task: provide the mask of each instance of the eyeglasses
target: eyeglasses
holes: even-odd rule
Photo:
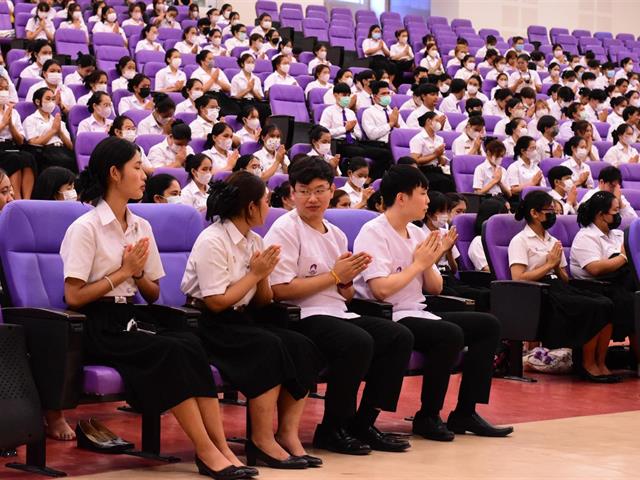
[[[551,213],[555,213],[555,210],[552,208],[548,208],[550,209],[545,209],[541,210],[541,213],[546,213],[544,214]]]
[[[330,187],[320,187],[313,190],[301,189],[303,190],[295,190],[296,195],[297,195],[303,198],[310,198],[312,195],[318,197],[323,195],[327,193],[331,190]]]

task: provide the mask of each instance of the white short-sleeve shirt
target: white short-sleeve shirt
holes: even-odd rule
[[[588,178],[586,184],[587,188],[593,188],[594,184],[590,168],[584,161],[579,165],[573,157],[568,159],[560,165],[567,167],[572,170],[572,179],[574,183],[577,183],[581,174],[584,172],[588,172]]]
[[[42,135],[53,127],[54,115],[50,114],[48,119],[45,119],[38,109],[37,111],[27,117],[23,124],[26,140],[29,141]],[[63,144],[62,139],[55,133],[46,144],[49,145]],[[64,122],[61,122],[61,130],[67,138],[71,138]]]
[[[130,110],[145,110],[145,106],[148,100],[143,98],[143,101],[139,101],[135,95],[129,95],[121,98],[118,106],[118,110],[119,114],[124,114]],[[150,109],[148,113],[151,113]]]
[[[277,72],[274,72],[268,76],[265,80],[264,85],[264,90],[267,91],[274,85],[281,85],[298,86],[297,80],[292,76],[288,74],[284,77]]]
[[[211,79],[211,75],[205,71],[202,67],[198,67],[198,69],[193,72],[190,79],[196,79],[200,80],[203,84],[207,83]],[[218,78],[218,82],[212,84],[209,91],[219,92],[221,89],[220,82],[230,83],[223,70],[217,69],[219,72]],[[216,69],[212,71],[213,74]]]
[[[486,160],[475,168],[473,179],[473,190],[481,189],[493,179],[495,168],[488,160]],[[502,175],[500,183],[506,191],[509,191],[509,186],[507,182],[507,172],[501,165]],[[491,195],[498,195],[502,193],[500,185],[496,184],[487,192]]]
[[[90,132],[95,132],[108,133],[109,130],[113,122],[112,120],[107,118],[104,123],[97,120],[94,116],[95,115],[91,115],[80,122],[78,126],[77,133]]]
[[[572,277],[580,279],[591,279],[594,277],[586,271],[585,267],[591,263],[597,261],[609,259],[613,254],[620,254],[624,240],[624,233],[620,230],[610,230],[607,235],[599,229],[596,225],[592,223],[587,227],[581,228],[574,238],[571,249],[570,258],[570,266]]]
[[[187,80],[186,75],[183,71],[179,69],[174,73],[169,66],[163,68],[156,73],[155,80],[155,90],[160,90],[172,87],[180,81],[184,81],[185,85]]]
[[[157,123],[156,119],[150,111],[148,116],[141,120],[137,126],[137,131],[138,135],[145,135],[149,134],[162,135],[163,133],[163,127]],[[129,98],[128,96],[124,98]]]
[[[362,202],[363,196],[363,189],[357,191],[353,188],[349,182],[347,182],[339,189],[345,192],[349,196],[351,204],[350,203],[351,208],[355,208],[355,206]]]
[[[202,153],[209,158],[212,162],[213,168],[219,170],[225,168],[228,164],[228,156],[231,152],[226,153],[221,155],[216,148],[212,147],[211,149],[203,151]]]
[[[296,278],[306,278],[327,273],[332,269],[338,257],[348,251],[348,245],[346,235],[339,229],[325,220],[326,233],[322,233],[310,227],[301,219],[296,210],[292,210],[275,221],[264,239],[266,246],[273,245],[279,245],[281,249],[280,261],[270,276],[271,285],[287,284]],[[326,315],[342,318],[358,318],[357,314],[348,312],[344,297],[339,293],[336,286],[332,285],[326,289],[302,299],[297,299],[295,303],[301,307],[301,318],[317,315]]]
[[[140,51],[154,51],[165,52],[164,48],[160,43],[156,42],[151,42],[145,39],[138,42],[135,49],[135,53],[138,53]]]
[[[176,108],[175,113],[190,113],[197,114],[197,110],[194,104],[194,102],[190,99],[186,99],[175,106],[177,107]]]
[[[376,299],[366,282],[373,279],[390,276],[409,267],[414,262],[414,252],[417,246],[427,238],[427,233],[420,228],[410,223],[407,227],[408,238],[401,237],[390,224],[386,216],[382,214],[363,225],[354,243],[354,253],[365,251],[373,257],[371,264],[356,278],[354,283],[357,297],[367,299]],[[383,300],[393,304],[393,320],[398,321],[407,317],[418,317],[430,319],[440,319],[426,310],[425,299],[423,292],[424,282],[423,275],[417,275],[404,288]],[[433,268],[437,271],[435,264]]]
[[[437,135],[430,137],[426,131],[423,129],[411,139],[409,144],[410,154],[417,154],[421,156],[425,156],[431,154],[439,147],[444,144],[444,140]],[[430,162],[422,165],[436,165],[440,164],[437,158]]]
[[[73,92],[70,88],[63,84],[59,84],[54,92],[55,93],[60,92],[60,96],[62,103],[68,107],[70,107],[76,104],[76,100]],[[30,87],[27,93],[25,98],[25,102],[32,102],[34,93],[39,89],[45,87],[49,88],[45,81],[43,80],[35,84]]]
[[[637,218],[638,216],[636,212],[622,193],[620,199],[621,206],[620,207],[620,213],[622,218],[633,219]],[[585,193],[580,202],[580,204],[587,202],[594,194],[601,190],[597,187],[592,189]]]
[[[44,30],[39,32],[34,38],[33,40],[40,40],[38,39],[48,40],[46,32],[50,32],[49,33],[54,35],[55,29],[53,22],[49,19],[44,19],[45,25]],[[38,27],[42,20],[38,18],[37,20],[32,17],[28,21],[25,28],[25,32],[34,32]]]
[[[148,221],[133,214],[127,209],[126,213],[127,227],[125,233],[108,204],[102,199],[96,208],[78,218],[68,228],[60,248],[60,253],[64,267],[64,277],[78,279],[88,283],[93,283],[118,270],[122,264],[123,251],[127,245],[133,245],[142,238],[149,238],[149,255],[144,268],[144,275],[152,281],[157,281],[165,275],[151,226]],[[104,296],[122,296],[131,297],[138,291],[134,278],[129,278]]]
[[[481,236],[477,235],[471,242],[468,249],[468,255],[476,271],[482,271],[483,269],[488,267],[488,264],[482,243]]]
[[[200,116],[198,116],[194,121],[189,124],[192,134],[192,138],[197,138],[206,139],[207,136],[211,131],[215,123],[210,123]]]
[[[176,161],[176,154],[169,145],[166,138],[164,141],[151,147],[148,154],[148,159],[153,168],[164,167],[171,165]],[[186,148],[187,155],[194,154],[193,150],[191,146],[187,145]]]
[[[523,160],[519,159],[508,167],[507,172],[507,182],[510,187],[518,186],[522,186],[530,182],[534,175],[541,171],[537,163],[536,162],[532,162],[527,166]],[[546,181],[543,175],[541,180],[537,186],[543,187],[547,187]]]
[[[181,195],[183,204],[191,206],[195,208],[200,211],[206,210],[207,205],[208,193],[202,192],[199,188],[197,184],[192,180],[182,189]]]
[[[11,113],[11,121],[9,121],[24,138],[25,134],[19,113],[14,109],[13,109]],[[1,130],[0,131],[0,141],[14,140],[10,130],[9,125],[8,125]],[[3,115],[6,110],[7,106],[3,105],[0,105],[0,119]]]
[[[253,155],[260,160],[261,167],[263,172],[267,170],[272,166],[275,161],[275,154],[270,153],[264,147],[253,154]],[[289,158],[285,155],[284,159],[284,163],[288,166],[290,162]],[[278,173],[284,173],[284,172],[281,166],[279,166],[277,172]]]
[[[603,161],[607,162],[617,167],[623,163],[628,163],[631,158],[638,155],[638,151],[634,147],[630,146],[626,146],[619,142],[617,144],[609,148],[609,149],[603,158]]]
[[[508,250],[509,266],[517,264],[525,265],[527,273],[545,264],[547,260],[547,256],[558,240],[545,231],[544,239],[541,239],[527,224],[524,229],[513,238],[509,245]],[[560,267],[564,268],[568,265],[564,253],[561,257]],[[553,274],[552,268],[546,275]]]
[[[231,85],[231,97],[237,97],[238,93],[246,89],[248,85],[249,81],[243,72],[240,72],[232,78]],[[261,84],[260,78],[255,75],[256,74],[251,74],[251,79],[254,79],[254,90],[257,90],[261,96],[265,96],[264,95]],[[242,98],[249,99],[253,99],[254,97],[253,93],[249,92]]]

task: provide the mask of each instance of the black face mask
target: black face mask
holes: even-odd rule
[[[546,230],[549,230],[556,222],[556,213],[554,212],[555,213],[548,212],[544,221],[541,222],[542,227]]]
[[[612,222],[611,222],[607,224],[609,229],[611,230],[616,229],[621,225],[622,218],[620,213],[617,213],[612,215],[613,219]]]
[[[142,98],[147,98],[150,94],[150,88],[141,88],[139,94]]]

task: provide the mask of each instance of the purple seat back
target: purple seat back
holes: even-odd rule
[[[472,271],[475,269],[468,255],[468,251],[470,243],[475,237],[475,230],[474,232],[476,218],[476,214],[468,213],[458,215],[452,220],[452,225],[455,226],[458,234],[456,245],[460,253],[460,259],[459,259],[461,270]]]
[[[246,142],[242,144],[241,143],[239,151],[240,155],[249,155],[254,153],[258,151],[262,148],[262,144],[258,142]]]
[[[255,5],[256,16],[259,17],[262,13],[266,13],[270,15],[274,21],[278,21],[279,17],[278,16],[278,6],[276,2],[263,0],[258,0]]]
[[[63,264],[59,253],[62,240],[68,227],[80,216],[92,208],[79,202],[20,200],[7,205],[0,216],[0,258],[8,292],[13,307],[44,307],[65,308]]]
[[[276,173],[267,181],[268,189],[273,190],[289,180],[289,178],[287,174],[280,173]]]
[[[439,136],[445,141],[446,148],[447,150],[451,150],[453,142],[457,137],[461,135],[461,133],[460,132],[452,131],[441,131],[436,134]]]
[[[596,128],[601,137],[601,138],[606,139],[611,125],[609,124],[610,123],[597,121],[592,123]]]
[[[90,156],[97,144],[102,140],[107,137],[107,133],[95,132],[83,132],[78,134],[75,143],[75,154],[79,173],[82,172],[89,162]]]
[[[356,49],[354,34],[353,30],[348,27],[336,26],[329,26],[329,40],[331,46],[341,46],[346,50],[355,51]]]
[[[269,94],[270,104],[273,115],[289,115],[294,117],[296,121],[303,122],[309,122],[309,115],[306,106],[304,94],[302,88],[298,86],[280,85],[273,85],[270,89]]]
[[[292,159],[299,154],[305,154],[309,152],[312,148],[310,144],[309,144],[303,143],[305,144],[294,144],[290,149],[288,153],[288,158]]]
[[[18,95],[20,99],[24,99],[26,96],[30,88],[34,85],[42,81],[42,78],[21,78],[17,90]]]
[[[73,105],[69,111],[68,121],[71,137],[75,138],[78,128],[79,123],[83,120],[91,115],[86,105]]]
[[[636,213],[640,211],[640,190],[626,188],[621,190],[623,194],[628,201],[631,206],[636,212]]]
[[[322,114],[326,108],[330,106],[331,105],[325,104],[318,104],[313,107],[312,106],[313,115],[313,119],[316,124],[319,124]]]
[[[595,162],[591,161],[587,162],[586,163],[589,167],[591,171],[592,177],[597,184],[597,182],[600,173],[603,168],[610,166],[611,165],[606,162],[600,161]]]
[[[303,26],[302,28],[303,15],[301,10],[294,9],[290,8],[282,8],[280,12],[280,22],[282,27],[289,27],[293,29],[298,32],[302,32]]]
[[[548,177],[548,172],[549,172],[551,168],[561,165],[565,160],[565,159],[552,158],[548,158],[541,161],[539,166],[542,171],[545,178]]]
[[[240,130],[243,126],[237,119],[237,115],[226,115],[224,118],[224,122],[228,124],[232,129],[232,130],[236,131]]]
[[[462,193],[468,193],[473,192],[473,177],[476,167],[484,161],[485,157],[478,155],[462,155],[456,156],[451,160],[451,170],[456,187],[456,191]]]
[[[69,87],[69,88],[73,93],[76,100],[90,92],[89,91],[83,84],[71,84],[67,86]]]
[[[117,33],[102,32],[93,33],[92,40],[93,44],[97,47],[103,47],[101,46],[110,47],[114,46],[119,47],[124,47],[124,40],[121,35]]]
[[[468,118],[465,114],[461,113],[450,112],[445,114],[450,124],[452,129],[455,130],[458,124],[467,119]]]
[[[522,230],[525,225],[525,221],[515,221],[513,214],[496,214],[483,224],[482,242],[490,270],[495,276],[496,280],[511,280],[511,276],[508,258],[508,248],[512,238]]]
[[[327,42],[329,40],[328,31],[328,24],[324,21],[318,18],[307,18],[302,21],[302,30],[305,37],[309,37],[314,36],[319,41]]]
[[[598,151],[600,158],[602,159],[609,149],[612,147],[613,143],[609,141],[605,141],[604,140],[600,141],[594,141],[593,143],[596,147]]]
[[[495,125],[503,118],[498,116],[492,115],[483,115],[483,118],[485,122],[485,128],[487,133],[493,133],[495,126]]]
[[[573,215],[559,215],[553,227],[549,229],[549,233],[554,237],[561,242],[567,262],[568,264],[570,261],[570,251],[573,240],[580,228],[579,224],[577,222],[577,216]]]
[[[155,51],[141,50],[135,54],[135,58],[137,66],[139,71],[143,70],[145,63],[155,62],[164,64],[164,60],[165,54],[162,52]]]
[[[390,142],[390,146],[393,157],[396,162],[401,157],[410,155],[410,151],[409,146],[411,139],[419,133],[420,133],[420,129],[395,129],[391,131]]]
[[[26,117],[34,113],[35,113],[36,109],[35,105],[31,102],[19,102],[14,106],[14,110],[18,112],[22,121],[26,120]]]
[[[132,109],[125,112],[120,112],[122,113],[126,113],[127,118],[128,116],[137,126],[140,122],[140,121],[147,117],[151,114],[151,110],[140,110]]]
[[[146,134],[144,135],[139,135],[136,139],[136,144],[142,148],[148,156],[149,151],[153,146],[162,142],[166,138],[164,135],[150,134]]]
[[[182,189],[187,185],[189,180],[188,178],[188,174],[184,168],[161,167],[157,167],[159,168],[154,169],[154,175],[163,173],[171,175],[176,178]]]
[[[262,237],[266,235],[271,226],[278,218],[287,213],[287,209],[281,208],[271,207],[267,215],[264,225],[260,226],[253,227],[253,231]]]
[[[636,189],[640,188],[640,164],[623,163],[618,166],[622,174],[623,182],[623,186],[626,189],[632,188]]]
[[[325,219],[329,222],[337,227],[344,232],[347,237],[348,243],[348,250],[352,252],[355,239],[364,224],[378,216],[378,213],[372,211],[361,209],[328,209],[325,213]]]
[[[57,29],[54,36],[54,40],[57,53],[63,55],[69,55],[75,58],[78,52],[89,53],[88,40],[86,35],[83,31],[74,29]]]
[[[529,42],[532,43],[535,41],[539,42],[542,44],[548,44],[549,40],[546,26],[532,25],[527,28],[527,34]]]
[[[192,122],[197,118],[197,115],[193,113],[187,112],[180,112],[182,113],[177,113],[175,116],[176,119],[178,119],[182,120],[185,124],[189,125]]]

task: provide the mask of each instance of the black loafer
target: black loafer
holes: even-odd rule
[[[454,432],[450,431],[442,420],[439,415],[432,417],[418,413],[414,418],[413,423],[413,433],[427,439],[443,442],[449,442],[454,440],[455,436]]]
[[[475,412],[470,415],[461,415],[454,410],[449,416],[447,423],[447,428],[456,434],[464,434],[468,432],[474,433],[475,435],[487,437],[505,437],[509,435],[514,431],[513,427],[495,427],[485,420]]]
[[[237,479],[246,478],[246,473],[243,469],[243,467],[238,467],[231,465],[219,471],[214,471],[209,467],[196,455],[195,462],[200,475],[207,476],[216,480],[235,480]]]
[[[338,453],[352,455],[366,455],[371,453],[371,447],[353,436],[345,428],[331,428],[319,423],[316,429],[313,440],[313,446],[318,449],[323,449]]]
[[[298,457],[304,459],[307,463],[309,467],[313,468],[317,468],[322,466],[324,461],[320,458],[306,454]]]
[[[612,375],[594,375],[590,373],[584,368],[580,372],[580,377],[585,380],[592,383],[598,383],[605,384],[618,383],[622,381],[622,378]]]
[[[286,460],[281,460],[271,457],[260,449],[250,440],[247,440],[245,447],[248,466],[254,466],[259,464],[276,469],[305,469],[308,467],[308,463],[301,457],[289,456]]]
[[[77,424],[75,429],[77,446],[79,448],[101,453],[112,453],[114,454],[121,453],[132,448],[134,444],[124,441],[116,441],[111,437],[95,429],[88,421],[80,420]]]
[[[366,442],[374,450],[388,452],[403,452],[411,447],[410,443],[406,440],[390,434],[383,433],[374,426],[371,426],[365,430],[354,430],[353,435],[362,442]]]

